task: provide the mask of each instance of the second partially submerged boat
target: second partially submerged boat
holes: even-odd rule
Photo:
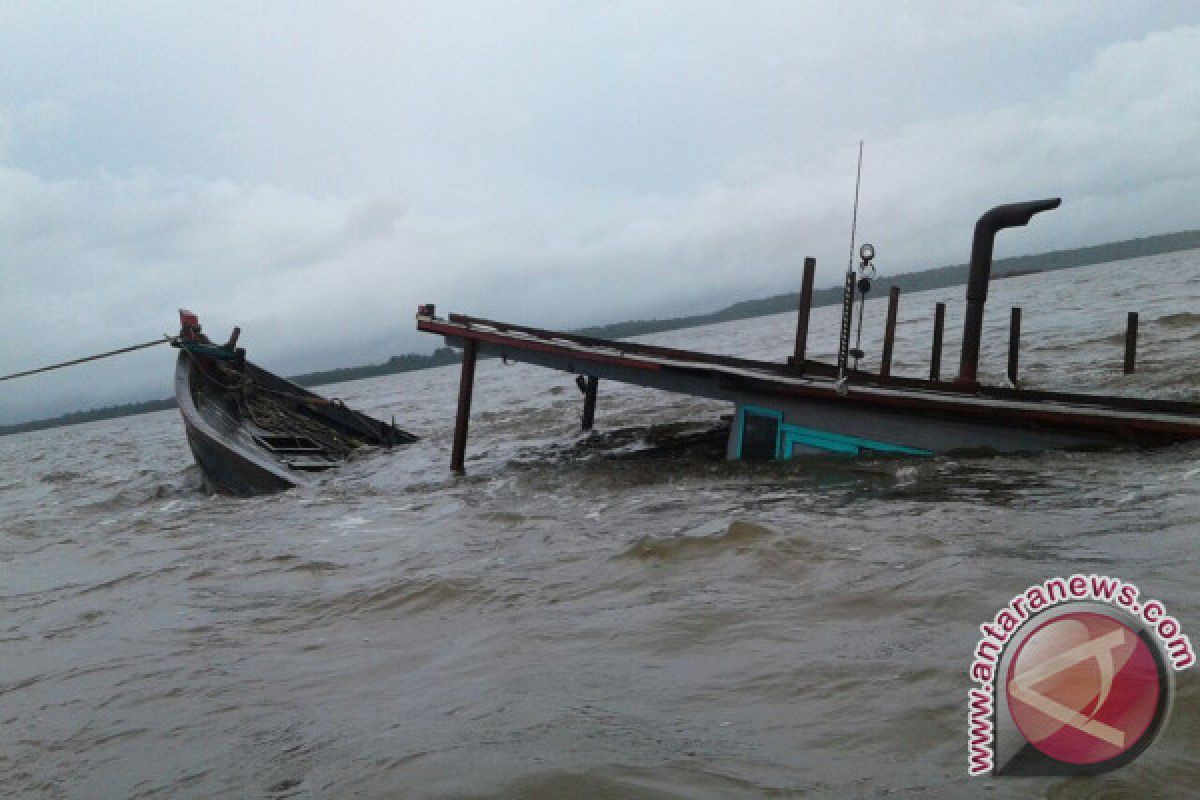
[[[280,491],[306,482],[312,475],[331,469],[363,448],[401,445],[417,441],[417,437],[392,425],[348,408],[338,400],[325,398],[246,361],[244,350],[236,347],[238,328],[226,344],[215,344],[204,335],[196,315],[189,311],[180,310],[181,332],[171,343],[179,349],[175,373],[175,393],[191,450],[208,483],[223,491],[245,495]]]
[[[990,275],[994,235],[1002,229],[1026,225],[1035,214],[1059,207],[1059,198],[998,206],[985,213],[975,225],[959,376],[952,382],[870,374],[848,367],[850,328],[856,278],[853,268],[847,272],[838,364],[828,364],[804,358],[813,265],[806,264],[805,290],[801,294],[796,354],[783,364],[547,330],[459,314],[437,317],[432,303],[418,308],[417,330],[444,337],[447,344],[463,349],[464,356],[451,462],[452,470],[463,471],[475,362],[479,356],[497,357],[577,374],[584,393],[583,428],[590,428],[600,379],[726,401],[734,407],[726,448],[729,459],[784,459],[815,454],[926,456],[952,452],[1023,452],[1061,448],[1091,448],[1118,445],[1157,445],[1200,439],[1200,403],[1029,390],[979,384],[978,371],[981,329]],[[862,254],[864,267],[875,255],[868,244]]]

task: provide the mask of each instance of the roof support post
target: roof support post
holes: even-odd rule
[[[460,474],[464,472],[465,453],[469,422],[478,345],[478,339],[465,339],[457,409],[451,459],[451,470]]]
[[[581,423],[582,430],[589,431],[593,428],[598,386],[598,378],[594,376],[587,376],[586,379],[584,394],[584,404]]]

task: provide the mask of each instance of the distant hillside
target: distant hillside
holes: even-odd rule
[[[1066,250],[995,260],[991,277],[998,279],[1200,248],[1200,229]],[[750,318],[795,310],[798,303],[798,291],[739,302],[714,312],[673,318],[628,321],[578,329],[572,332],[603,338],[625,338],[727,321]],[[398,373],[457,363],[460,359],[458,351],[444,346],[430,355],[410,354],[395,356],[382,363],[307,373],[290,378],[301,385],[315,386]],[[176,403],[170,398],[69,413],[53,418],[0,426],[0,435],[43,429],[172,408]],[[966,284],[969,268],[967,263],[881,278],[875,282],[876,297],[895,285],[907,293]],[[841,303],[841,285],[815,290],[813,306],[835,305]]]
[[[1012,277],[1200,248],[1200,229],[1086,247],[996,260],[992,267],[992,279]],[[760,299],[738,302],[718,311],[675,318],[628,321],[580,329],[579,333],[602,338],[624,338],[721,322],[793,311],[797,308],[799,296],[797,291]],[[892,276],[882,276],[874,282],[873,293],[878,297],[895,284],[907,293],[966,284],[969,264],[960,264]],[[814,290],[813,307],[841,304],[842,300],[842,285]]]
[[[340,368],[330,370],[306,373],[289,378],[293,382],[310,387],[399,373],[457,363],[461,360],[461,355],[455,348],[443,347],[428,355],[410,354],[391,357],[388,361],[379,364]]]

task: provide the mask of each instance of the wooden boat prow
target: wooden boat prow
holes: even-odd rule
[[[333,468],[363,447],[388,447],[414,442],[418,438],[389,424],[372,418],[275,375],[244,359],[244,351],[233,348],[237,332],[227,345],[215,345],[201,334],[194,314],[180,310],[183,332],[175,343],[180,349],[175,368],[175,392],[191,452],[209,484],[220,490],[244,496],[286,490],[306,482],[314,475]]]

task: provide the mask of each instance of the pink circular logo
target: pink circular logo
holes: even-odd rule
[[[1159,665],[1149,646],[1135,631],[1117,619],[1102,613],[1080,611],[1061,615],[1041,625],[1022,642],[1010,664],[1005,685],[1011,717],[1025,739],[1045,755],[1060,762],[1077,765],[1095,765],[1124,755],[1155,733],[1151,727],[1166,689],[1160,683]]]

